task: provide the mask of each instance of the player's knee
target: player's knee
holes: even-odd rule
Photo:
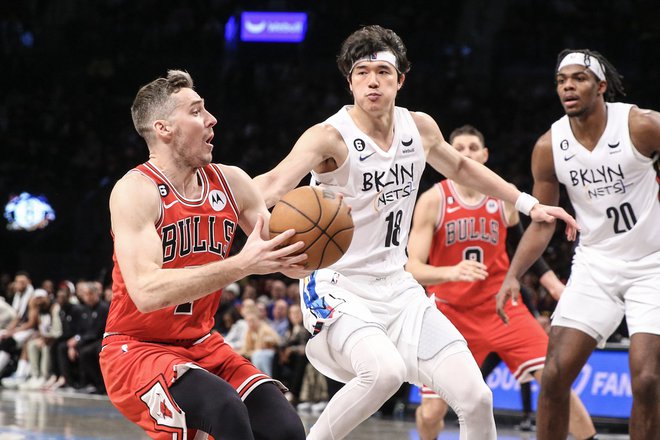
[[[486,415],[490,416],[493,408],[493,397],[492,392],[488,386],[484,383],[473,389],[470,394],[470,398],[460,403],[462,414],[464,418],[469,419],[471,418],[477,420]]]
[[[447,406],[441,399],[425,399],[419,409],[418,419],[424,426],[433,426],[443,421],[447,410]]]
[[[557,359],[547,359],[543,369],[542,376],[541,387],[547,390],[556,390],[561,387],[562,383],[561,367]]]
[[[292,410],[279,415],[276,426],[271,427],[268,432],[268,438],[272,440],[304,440],[306,436],[304,427],[298,415],[292,408]]]
[[[404,363],[400,358],[395,358],[378,366],[375,370],[373,380],[375,386],[382,390],[393,390],[393,392],[397,390],[405,380],[406,374],[406,368]]]
[[[246,407],[238,395],[228,395],[218,398],[206,399],[199,409],[201,417],[209,422],[212,426],[221,427],[231,421],[232,424],[250,426],[249,415]]]
[[[656,404],[660,398],[660,377],[652,371],[642,371],[633,378],[632,383],[632,391],[635,401],[640,404],[645,405]]]

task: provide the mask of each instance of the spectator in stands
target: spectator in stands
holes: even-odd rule
[[[273,377],[281,381],[290,389],[286,394],[287,399],[294,404],[298,404],[306,365],[307,367],[308,362],[305,352],[305,346],[311,334],[305,329],[302,322],[303,318],[301,307],[297,304],[292,304],[288,309],[288,327],[278,349],[277,361],[274,365]]]
[[[13,293],[12,306],[16,312],[16,316],[5,329],[0,332],[0,377],[7,373],[6,369],[11,362],[17,359],[25,343],[36,331],[38,323],[38,308],[35,306],[31,306],[31,300],[34,292],[28,272],[18,272],[15,277],[13,284]],[[26,358],[20,357],[16,371],[11,380],[2,382],[5,387],[7,383],[15,381],[19,383],[27,379],[29,372],[29,365]]]
[[[19,389],[32,390],[42,389],[52,372],[51,363],[52,365],[51,347],[55,340],[61,336],[62,332],[62,324],[59,313],[60,307],[57,302],[51,302],[50,295],[46,294],[46,290],[36,289],[33,299],[39,311],[39,316],[38,333],[26,342],[27,359],[30,364],[30,379],[23,384],[19,385]]]
[[[99,357],[103,335],[109,310],[109,304],[101,298],[102,290],[101,284],[96,282],[91,282],[80,285],[79,295],[82,302],[80,314],[81,315],[79,333],[67,342],[69,360],[78,358],[82,386],[85,391],[96,393],[105,393],[105,388],[99,364]]]
[[[245,340],[245,335],[247,331],[247,324],[245,317],[248,312],[256,312],[256,302],[252,299],[245,299],[242,303],[240,310],[241,318],[232,325],[225,337],[225,341],[235,350],[240,352],[243,347]]]
[[[79,323],[79,305],[71,302],[73,295],[73,283],[66,281],[60,283],[56,294],[55,301],[57,310],[58,318],[62,326],[62,332],[60,336],[55,339],[51,345],[52,372],[50,377],[44,385],[44,389],[57,389],[66,386],[70,386],[73,382],[73,373],[70,367],[67,355],[67,341],[77,334],[77,327]]]
[[[270,323],[270,324],[277,333],[280,338],[281,339],[285,338],[286,334],[290,327],[288,312],[289,306],[285,299],[279,299],[274,302],[273,311],[273,318]]]
[[[262,319],[256,311],[250,310],[244,314],[247,325],[247,329],[243,346],[238,352],[245,357],[251,360],[255,367],[262,371],[267,375],[272,377],[273,373],[273,364],[275,356],[275,349],[279,343],[279,336],[271,326]]]

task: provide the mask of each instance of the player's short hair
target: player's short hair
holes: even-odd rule
[[[607,89],[604,97],[606,101],[612,102],[619,96],[626,96],[622,82],[623,76],[619,74],[615,67],[601,54],[596,51],[592,51],[588,49],[564,49],[559,53],[555,70],[556,73],[561,62],[568,54],[576,52],[585,54],[585,56],[590,56],[596,58],[603,68],[607,85]]]
[[[382,27],[378,25],[371,25],[362,27],[347,37],[342,44],[337,59],[337,64],[339,69],[344,76],[348,77],[355,62],[372,54],[383,51],[390,51],[395,55],[397,62],[399,73],[406,74],[410,69],[410,63],[406,55],[407,50],[402,40],[394,31]]]
[[[170,97],[184,88],[189,88],[193,89],[193,80],[188,72],[180,70],[168,70],[166,78],[161,77],[141,87],[136,95],[131,108],[131,113],[134,125],[139,135],[146,139],[150,137],[153,129],[152,125],[155,120],[167,118],[176,106],[176,101]]]
[[[453,144],[454,139],[458,136],[463,135],[472,135],[478,137],[481,143],[482,147],[485,147],[485,139],[482,133],[472,125],[467,124],[453,130],[449,137],[449,143]]]

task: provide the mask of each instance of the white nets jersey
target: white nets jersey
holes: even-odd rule
[[[660,233],[658,229],[660,218],[660,202],[658,196],[658,184],[653,166],[654,160],[639,153],[632,143],[629,131],[629,115],[632,105],[621,103],[607,103],[607,125],[595,148],[590,152],[576,140],[571,130],[568,117],[564,116],[553,124],[551,130],[553,159],[558,180],[565,185],[576,214],[577,221],[581,229],[579,247],[628,261],[635,260],[660,250]]]
[[[325,121],[339,131],[348,149],[347,159],[339,168],[331,172],[319,174],[312,172],[312,184],[327,188],[336,193],[342,193],[347,203],[351,206],[355,228],[352,242],[346,254],[329,268],[346,276],[359,274],[381,277],[402,269],[408,259],[405,252],[412,215],[421,176],[426,163],[421,137],[409,111],[405,108],[395,107],[394,116],[394,137],[388,152],[384,151],[368,136],[355,125],[348,112],[350,106],[346,106]]]

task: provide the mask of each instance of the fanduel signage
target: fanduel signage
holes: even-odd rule
[[[626,419],[630,417],[632,402],[631,380],[628,363],[628,351],[611,351],[605,350],[595,350],[573,384],[573,389],[580,397],[591,416]],[[522,411],[520,391],[520,386],[504,364],[500,364],[485,380],[493,392],[494,409]],[[417,388],[413,386],[409,398],[409,403],[419,403],[421,397]],[[535,380],[532,384],[532,405],[535,412],[539,388]]]
[[[241,41],[248,42],[283,42],[298,43],[304,40],[307,28],[307,14],[303,12],[242,12],[241,17]]]

